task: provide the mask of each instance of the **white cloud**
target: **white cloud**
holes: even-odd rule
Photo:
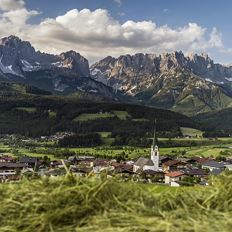
[[[222,38],[222,33],[218,32],[217,28],[215,27],[214,27],[210,35],[210,39],[209,42],[212,47],[223,47]]]
[[[122,4],[122,0],[114,0],[114,2],[118,4],[120,7]]]
[[[170,10],[166,8],[162,10],[164,11],[162,12],[166,13]]]
[[[121,17],[125,16],[126,14],[124,12],[120,12],[117,14]]]
[[[0,10],[6,11],[20,9],[24,7],[25,3],[23,0],[0,0]]]
[[[39,13],[36,11],[30,11],[23,7],[21,8],[6,11],[0,14],[0,37],[7,36],[11,34],[17,35],[23,39],[29,40],[38,49],[48,52],[58,53],[72,49],[81,53],[92,61],[103,57],[109,55],[117,56],[123,54],[140,52],[155,53],[168,52],[176,50],[181,50],[185,52],[202,51],[206,51],[213,48],[223,48],[222,36],[214,27],[211,32],[195,23],[190,23],[183,27],[176,28],[172,28],[166,25],[162,26],[157,26],[155,22],[149,21],[144,21],[136,22],[131,20],[121,23],[110,16],[109,11],[102,9],[98,9],[94,11],[87,9],[80,10],[74,9],[69,11],[65,14],[54,18],[48,18],[44,20],[39,24],[33,25],[28,24],[28,18]]]
[[[22,9],[18,9],[9,11],[2,14],[2,18],[9,21],[12,25],[16,26],[20,25],[21,26],[25,26],[25,25],[27,21],[31,16],[36,16],[34,15],[40,14],[36,11],[28,11],[27,9],[23,8]]]

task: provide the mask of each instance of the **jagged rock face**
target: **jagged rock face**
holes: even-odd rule
[[[59,55],[59,58],[62,60],[60,61],[64,68],[67,68],[75,72],[76,73],[81,73],[82,77],[83,76],[89,77],[90,75],[89,65],[88,60],[79,54],[74,51],[70,51],[63,53]]]
[[[177,69],[187,71],[191,71],[192,73],[210,81],[220,84],[227,83],[232,81],[232,67],[229,67],[214,63],[207,55],[195,55],[186,56],[181,52],[175,52],[170,54],[168,53],[156,56],[151,54],[137,54],[133,56],[128,55],[124,56],[121,56],[117,59],[110,57],[108,57],[92,65],[91,70],[92,76],[96,78],[104,78],[110,81],[109,83],[114,84],[116,78],[120,83],[125,81],[125,75],[129,78],[137,77],[140,81],[140,77],[145,76],[147,77],[152,76],[158,76],[162,73]]]
[[[122,91],[127,95],[131,95],[139,101],[149,105],[172,109],[183,112],[185,107],[189,106],[196,109],[197,113],[223,108],[231,105],[231,94],[232,68],[224,66],[219,64],[215,64],[207,55],[194,55],[186,56],[181,52],[175,52],[170,54],[168,53],[160,55],[148,54],[141,54],[121,56],[117,59],[108,57],[98,62],[91,66],[91,73],[94,78],[114,88]],[[193,112],[188,113],[192,114]]]
[[[57,55],[53,55],[39,52],[34,49],[29,42],[26,42],[14,36],[8,37],[0,40],[0,80],[8,80],[26,83],[37,86],[37,87],[58,93],[67,94],[77,91],[100,94],[101,95],[112,98],[114,97],[114,93],[110,87],[108,87],[101,83],[97,82],[90,77],[90,72],[88,60],[75,51],[70,51]]]
[[[61,69],[66,69],[66,71],[74,72],[77,76],[86,77],[90,77],[89,69],[89,65],[87,60],[78,53],[71,51],[57,56],[38,52],[33,48],[29,42],[25,42],[14,36],[9,36],[11,37],[4,38],[0,40],[0,71],[4,74],[11,74],[21,76],[25,76],[25,72],[29,72],[44,69],[57,69],[58,72],[60,68]]]

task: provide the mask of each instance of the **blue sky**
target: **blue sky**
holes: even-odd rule
[[[78,50],[90,59],[94,60],[106,55],[112,55],[116,56],[120,54],[142,52],[154,53],[169,52],[173,50],[182,50],[185,52],[208,52],[217,62],[228,63],[232,63],[232,43],[231,36],[232,32],[231,28],[232,16],[232,1],[224,0],[196,0],[192,1],[188,0],[41,0],[37,1],[33,0],[0,0],[0,1],[13,6],[13,2],[21,2],[20,7],[6,8],[0,9],[0,31],[0,35],[5,36],[7,32],[4,28],[1,31],[1,20],[9,21],[13,26],[12,33],[31,41],[36,48],[46,51],[51,47],[51,52],[61,52],[66,49],[73,49]],[[16,25],[15,15],[14,10],[24,10],[26,18],[21,25]],[[89,31],[86,21],[90,22],[92,17],[96,22],[95,26],[92,22]],[[107,10],[96,15],[94,12],[100,9]],[[154,25],[142,24],[137,24],[144,21],[152,23]],[[38,39],[38,30],[43,37]],[[82,12],[83,9],[89,9],[89,12]],[[56,20],[58,16],[61,16],[60,20]],[[115,26],[112,33],[112,25]],[[42,22],[46,27],[39,24]],[[99,30],[94,34],[95,29]],[[74,13],[74,9],[79,10]],[[135,23],[126,23],[132,21]]]

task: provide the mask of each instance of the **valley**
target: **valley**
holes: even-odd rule
[[[232,40],[231,19],[232,2],[224,0],[219,1],[153,0],[55,0],[0,0],[0,202],[0,232],[232,232]]]

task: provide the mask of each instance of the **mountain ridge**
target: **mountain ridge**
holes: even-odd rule
[[[114,58],[109,56],[91,66],[91,74],[95,79],[123,92],[124,94],[133,96],[140,102],[157,107],[172,109],[188,115],[230,107],[231,103],[232,90],[231,86],[232,82],[232,68],[216,64],[210,59],[208,55],[192,55],[187,57],[181,52],[176,52],[172,53],[167,53],[160,55],[139,53],[134,55],[127,55]],[[190,97],[197,104],[187,104],[182,102],[186,97]],[[200,104],[202,106],[196,106]]]
[[[111,88],[91,78],[88,60],[73,50],[61,53],[60,55],[55,55],[43,53],[36,51],[28,41],[23,41],[19,38],[15,36],[11,36],[0,39],[0,81],[13,81],[32,85],[52,92],[56,94],[71,94],[77,92],[95,93],[97,95],[101,95],[104,97],[115,99],[115,95]]]
[[[181,52],[165,53],[159,55],[155,54],[146,54],[140,53],[133,55],[123,55],[117,58],[109,56],[97,62],[90,67],[88,60],[79,53],[72,50],[56,55],[43,53],[34,49],[30,42],[24,41],[14,35],[0,39],[0,81],[18,82],[31,85],[59,95],[68,95],[78,92],[94,94],[105,98],[144,105],[173,110],[190,116],[206,112],[223,109],[232,106],[232,66],[226,66],[219,64],[215,64],[213,60],[206,54],[197,55],[193,54],[186,56]]]

